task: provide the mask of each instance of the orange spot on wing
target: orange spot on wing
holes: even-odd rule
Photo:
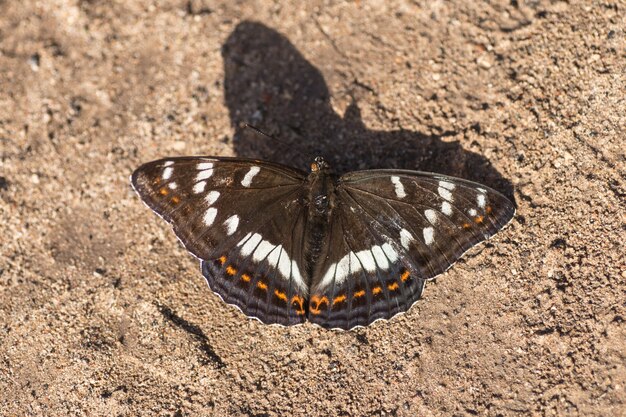
[[[237,270],[230,265],[228,267],[227,265],[226,272],[227,274],[232,276],[236,274],[237,272]]]
[[[479,224],[483,222],[484,218],[483,216],[478,216],[475,218],[475,222]]]
[[[399,288],[399,286],[397,282],[392,282],[394,283],[388,284],[388,289],[391,291],[393,291]]]
[[[401,279],[403,282],[407,281],[407,280],[410,276],[410,275],[409,271],[406,271],[406,270],[402,273],[401,278]]]
[[[342,302],[346,300],[346,295],[340,295],[336,297],[333,300],[332,304],[334,305]]]
[[[291,298],[291,303],[292,307],[295,303],[297,307],[296,310],[295,308],[297,314],[300,315],[306,314],[303,306],[304,300],[301,296],[295,295]]]
[[[327,297],[325,296],[319,297],[321,296],[315,295],[311,297],[311,301],[310,310],[313,314],[317,314],[316,315],[321,313],[321,311],[320,307],[325,304],[328,305],[329,301]]]
[[[287,301],[287,295],[283,292],[282,292],[277,289],[274,292],[275,296],[284,301]]]
[[[463,226],[464,229],[469,229],[471,226],[472,225],[468,223],[464,223]]]
[[[159,191],[160,194],[164,196],[168,195],[169,191],[166,189],[168,188],[162,187]]]
[[[492,207],[491,206],[487,206],[486,209],[486,213],[489,214],[493,211]]]
[[[174,196],[171,198],[171,202],[174,204],[178,204],[180,202],[180,198],[178,196]]]
[[[264,282],[260,281],[257,282],[257,286],[259,289],[266,290],[267,290],[268,286]]]
[[[226,256],[221,256],[218,260],[221,265],[225,265],[223,264],[225,263],[227,259]]]
[[[241,279],[246,282],[250,282],[251,278],[249,275],[244,273],[244,274],[241,275]]]
[[[365,290],[361,290],[354,293],[354,298],[359,298],[365,295],[366,294]]]
[[[382,288],[379,286],[377,286],[372,289],[372,293],[375,295],[380,293],[382,292]]]

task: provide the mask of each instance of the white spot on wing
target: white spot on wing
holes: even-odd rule
[[[253,259],[255,262],[259,262],[265,259],[277,246],[272,244],[265,240],[262,240],[257,247],[253,254]]]
[[[451,204],[446,201],[444,201],[441,206],[441,210],[445,215],[450,216],[452,215],[452,208]]]
[[[170,182],[168,185],[169,188],[173,190],[178,188],[176,187],[178,187],[176,182]]]
[[[210,206],[216,202],[220,195],[220,192],[216,191],[211,191],[206,195],[205,199],[206,203]]]
[[[351,252],[349,253],[358,259],[353,259],[356,261],[355,265],[356,269],[362,266],[366,271],[370,272],[374,272],[376,270],[377,262],[374,260],[377,259],[377,254],[375,254],[371,251],[364,250],[357,253]]]
[[[174,161],[170,161],[172,160],[164,162],[163,166],[166,167],[168,167],[174,164]]]
[[[354,253],[350,252],[349,254],[345,256],[336,264],[335,269],[335,276],[338,284],[342,282],[344,278],[350,275],[350,260]],[[330,278],[332,281],[332,274]]]
[[[250,234],[246,235],[243,240],[239,242],[238,246],[243,244],[240,253],[242,257],[246,257],[250,255],[254,251],[257,246],[262,240],[262,236],[256,233],[250,237]]]
[[[331,285],[335,280],[335,285],[340,285],[350,274],[355,274],[364,269],[369,272],[374,272],[377,268],[385,271],[390,268],[390,263],[395,263],[398,259],[398,254],[388,242],[380,246],[376,245],[369,249],[363,250],[356,253],[351,252],[346,255],[337,262],[330,265],[318,286],[319,289]]]
[[[209,178],[213,175],[214,170],[212,169],[207,169],[209,170],[200,171],[196,177],[196,181],[201,181],[205,180]]]
[[[206,181],[200,181],[194,185],[193,190],[194,193],[198,194],[203,192],[207,183]]]
[[[380,246],[375,246],[371,248],[371,252],[373,255],[379,268],[386,270],[389,268],[389,262],[383,250]]]
[[[433,243],[434,239],[434,230],[432,227],[428,227],[423,229],[423,235],[426,245],[430,245]]]
[[[404,187],[400,180],[401,179],[397,176],[391,176],[391,182],[394,184],[395,188],[395,192],[397,196],[397,197],[402,198],[406,197],[406,193],[404,189]]]
[[[245,187],[250,187],[251,184],[254,177],[255,176],[259,173],[260,169],[260,167],[256,166],[254,166],[250,168],[250,169],[246,174],[241,182],[241,184]]]
[[[408,250],[410,246],[410,243],[415,240],[413,236],[408,230],[404,229],[403,228],[400,232],[400,237],[402,246],[406,249]]]
[[[295,260],[291,260],[284,248],[280,245],[276,246],[268,241],[264,240],[260,234],[256,233],[252,236],[249,232],[236,246],[241,246],[240,253],[241,257],[246,257],[252,254],[254,262],[260,262],[265,260],[272,266],[276,268],[285,280],[293,279],[292,281],[304,295],[308,294],[308,288],[300,272],[297,264]]]
[[[482,193],[486,193],[487,191],[486,189],[479,187],[477,187],[477,190]]]
[[[196,168],[199,170],[205,170],[212,169],[214,166],[214,164],[210,162],[201,162],[203,163],[199,163]]]
[[[381,247],[383,251],[387,257],[392,263],[396,261],[398,259],[398,255],[396,251],[393,249],[389,243],[384,243]]]
[[[169,167],[167,167],[163,170],[162,177],[165,180],[167,180],[172,176],[173,172],[173,168]]]
[[[485,194],[479,194],[477,197],[477,203],[480,208],[484,209],[486,204],[486,198]]]
[[[440,181],[439,184],[439,186],[451,191],[455,189],[456,185],[452,183],[445,181]]]
[[[204,222],[206,226],[211,226],[213,223],[217,214],[217,209],[215,208],[209,208],[206,212],[204,216]]]
[[[452,194],[448,189],[443,187],[439,187],[438,190],[439,195],[444,199],[450,202],[454,201],[453,200]]]
[[[428,209],[424,211],[424,214],[427,219],[431,224],[435,225],[437,222],[437,216],[436,211],[431,209]],[[449,206],[449,202],[444,204],[448,204]]]
[[[227,235],[231,235],[237,230],[239,222],[239,216],[235,215],[229,217],[224,223],[227,229]]]
[[[477,211],[473,208],[471,208],[468,210],[468,214],[471,216],[475,216],[477,215]]]

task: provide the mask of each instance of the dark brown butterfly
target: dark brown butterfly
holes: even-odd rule
[[[516,209],[509,200],[493,189],[465,180],[436,174],[402,170],[371,170],[351,172],[341,176],[334,175],[323,158],[315,158],[309,174],[280,164],[248,159],[217,157],[184,157],[165,159],[144,164],[132,174],[132,184],[145,203],[173,226],[175,232],[187,249],[201,261],[202,271],[211,289],[227,303],[237,306],[245,314],[267,323],[290,325],[311,321],[327,328],[349,329],[392,317],[407,310],[420,298],[426,281],[444,272],[470,248],[495,234],[512,219]]]

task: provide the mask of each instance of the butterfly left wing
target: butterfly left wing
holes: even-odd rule
[[[295,324],[305,321],[306,300],[309,284],[304,265],[301,237],[306,222],[303,185],[305,173],[282,165],[249,159],[214,157],[167,158],[145,164],[132,173],[131,181],[136,191],[148,206],[173,226],[174,232],[186,248],[202,262],[202,271],[210,287],[226,302],[236,306],[248,316],[257,318],[266,323]]]
[[[444,272],[470,248],[493,235],[511,220],[515,210],[513,204],[498,192],[485,186],[461,179],[435,174],[396,170],[374,170],[349,173],[340,178],[336,187],[336,200],[331,222],[325,255],[313,273],[309,306],[310,320],[325,327],[347,329],[357,326],[365,326],[378,319],[387,319],[410,308],[421,295],[425,282]]]

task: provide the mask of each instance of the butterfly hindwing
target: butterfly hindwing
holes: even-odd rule
[[[349,173],[340,178],[336,189],[337,201],[327,244],[335,250],[316,270],[312,279],[310,320],[326,327],[349,328],[359,325],[366,325],[380,318],[389,318],[408,309],[421,295],[425,282],[448,269],[465,251],[496,233],[511,219],[514,213],[514,206],[498,192],[478,184],[446,176],[408,171],[378,170]]]
[[[394,241],[392,233],[380,222],[360,207],[353,204],[348,196],[339,191],[339,200],[333,213],[331,230],[328,236],[328,247],[332,248],[327,257],[322,260],[314,271],[309,308],[309,320],[328,328],[350,329],[356,326],[365,326],[378,319],[389,318],[408,309],[414,301],[420,296],[425,280],[410,270],[410,261],[404,257],[402,251]]]
[[[203,273],[212,290],[228,303],[235,305],[247,315],[268,323],[294,324],[306,320],[305,309],[308,287],[301,241],[305,219],[303,183],[306,175],[297,170],[261,161],[232,158],[195,158],[172,158],[151,162],[138,168],[131,178],[133,186],[147,205],[172,225],[177,236],[189,251],[201,260]]]

